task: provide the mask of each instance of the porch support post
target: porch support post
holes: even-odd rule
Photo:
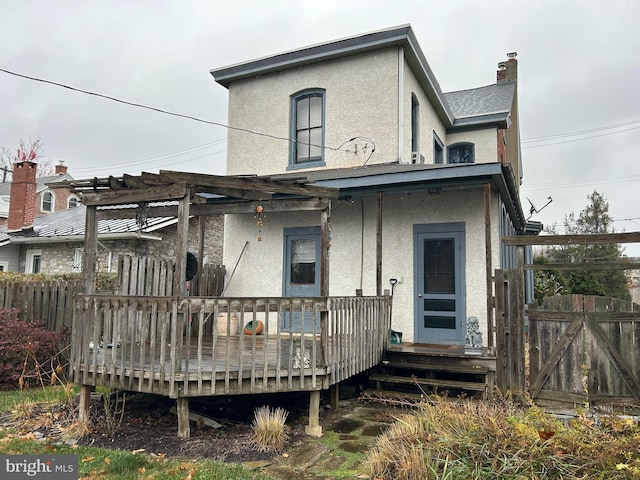
[[[174,295],[181,296],[186,295],[186,260],[188,241],[189,213],[190,199],[190,195],[188,194],[179,201],[178,208],[177,239],[176,244],[176,271],[174,279]]]
[[[486,270],[486,303],[487,325],[487,350],[491,353],[494,349],[494,330],[493,307],[493,284],[492,253],[491,230],[491,183],[484,183],[484,199],[485,221],[485,254]]]
[[[320,390],[315,390],[310,392],[309,419],[309,424],[306,426],[305,431],[306,434],[313,437],[322,437],[322,428],[319,423],[320,401]]]
[[[330,401],[331,409],[336,411],[339,405],[339,383],[337,383],[332,385],[331,386],[329,390],[330,394]]]
[[[183,438],[190,438],[190,430],[189,417],[190,413],[189,408],[189,398],[181,397],[176,400],[177,404],[176,409],[177,409],[178,429],[178,437]]]
[[[376,296],[382,296],[382,202],[383,196],[382,192],[377,192],[377,218],[376,241]]]
[[[97,223],[96,206],[86,206],[85,229],[85,240],[83,260],[82,281],[82,291],[86,294],[91,294],[95,293],[95,285],[97,258]],[[89,422],[89,411],[91,394],[95,389],[95,385],[88,385],[82,384],[79,394],[79,405],[78,420],[82,422]]]
[[[330,207],[325,209],[321,210],[321,254],[320,263],[321,261],[320,270],[320,296],[325,297],[329,296],[329,256],[330,244],[329,211]]]

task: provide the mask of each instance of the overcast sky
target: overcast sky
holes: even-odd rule
[[[322,1],[162,1],[60,1],[0,0],[0,68],[177,113],[227,124],[227,91],[208,74],[210,69],[314,44],[410,22],[443,92],[494,84],[497,63],[506,59],[506,52],[517,51],[519,64],[519,97],[524,177],[522,192],[523,209],[529,210],[528,198],[540,210],[550,196],[553,202],[531,218],[547,225],[561,224],[567,213],[579,213],[587,204],[587,195],[596,189],[608,199],[616,231],[640,231],[640,55],[640,0],[538,0]],[[0,147],[14,148],[19,141],[41,137],[44,155],[54,163],[62,159],[75,179],[168,169],[216,174],[225,174],[227,129],[134,107],[0,72]],[[627,254],[640,256],[640,245],[628,245]]]

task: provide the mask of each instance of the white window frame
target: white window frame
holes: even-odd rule
[[[73,261],[73,272],[76,273],[82,272],[83,261],[84,249],[82,248],[75,248],[74,252]]]
[[[55,211],[55,196],[51,191],[47,190],[42,193],[41,198],[41,211],[44,212],[51,213]],[[50,201],[51,206],[49,210],[44,208],[45,202],[45,196],[50,196],[51,200]]]
[[[25,262],[25,273],[41,273],[42,269],[42,249],[29,249],[26,251]],[[39,267],[38,272],[34,272],[35,261],[36,257],[40,257],[39,263]]]
[[[0,261],[0,272],[5,272],[9,271],[9,262],[7,261]]]
[[[67,202],[67,208],[73,208],[77,207],[80,202],[79,198],[77,196],[73,195],[72,195],[68,197]],[[74,200],[75,200],[76,204],[72,206],[71,205],[71,201]]]

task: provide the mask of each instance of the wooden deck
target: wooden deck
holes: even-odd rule
[[[176,398],[202,396],[321,390],[377,365],[381,360],[387,343],[389,328],[389,297],[269,298],[138,297],[125,296],[81,295],[76,297],[71,358],[71,379],[83,385],[102,385],[134,391],[154,393]],[[237,335],[226,334],[233,330],[234,318],[241,327],[249,321],[262,321],[265,327],[263,335],[246,335],[240,327]],[[305,333],[293,331],[293,322],[289,322],[289,329],[283,328],[285,318],[307,318]]]

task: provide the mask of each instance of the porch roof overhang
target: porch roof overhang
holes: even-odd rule
[[[511,165],[496,162],[482,164],[432,165],[394,164],[374,165],[349,169],[329,170],[308,172],[308,177],[315,185],[337,189],[341,198],[367,196],[374,195],[379,192],[388,193],[403,193],[428,192],[437,193],[481,187],[488,182],[499,193],[516,228],[520,232],[524,231],[526,224],[526,218],[522,209]]]

